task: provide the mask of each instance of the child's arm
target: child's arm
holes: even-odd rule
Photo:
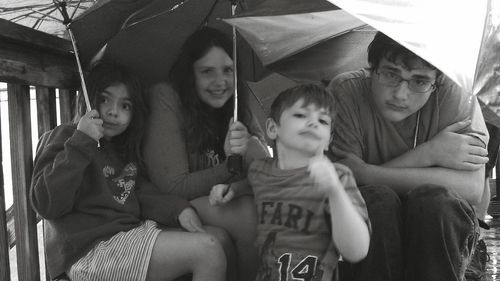
[[[344,186],[339,179],[334,165],[325,157],[318,157],[311,161],[309,168],[310,174],[314,181],[317,188],[328,196],[332,227],[332,238],[340,253],[347,261],[356,262],[366,257],[368,251],[370,240],[370,233],[368,225],[356,209],[352,203],[344,188]]]
[[[71,126],[59,126],[52,131],[48,137],[45,147],[41,148],[35,160],[30,191],[31,202],[33,207],[43,218],[50,219],[54,219],[62,216],[72,211],[75,200],[78,194],[78,190],[84,178],[86,169],[97,152],[97,142],[87,135]]]
[[[251,187],[247,179],[244,179],[239,181],[228,184],[220,184],[213,186],[211,191],[209,195],[209,202],[212,206],[223,205],[229,202],[233,199],[240,196],[253,194]]]
[[[142,218],[152,220],[166,226],[173,227],[181,226],[178,219],[184,210],[191,207],[190,203],[186,200],[176,195],[167,194],[163,193],[153,184],[138,176],[137,183],[137,187],[136,193],[141,206],[141,214]]]

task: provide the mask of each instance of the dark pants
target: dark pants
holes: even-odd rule
[[[360,187],[361,193],[366,202],[372,229],[372,233],[369,251],[367,257],[361,262],[354,264],[343,263],[339,268],[340,272],[340,281],[388,281],[392,280],[397,281],[463,281],[465,269],[470,259],[470,254],[475,245],[479,231],[475,214],[471,205],[447,189],[439,186],[425,185],[410,192],[403,198],[399,198],[391,188],[376,186],[368,186]]]

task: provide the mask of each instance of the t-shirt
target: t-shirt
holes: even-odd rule
[[[334,95],[337,113],[334,125],[333,141],[331,145],[342,151],[353,153],[369,164],[380,165],[400,155],[413,148],[415,137],[415,132],[418,118],[418,133],[416,139],[416,145],[427,142],[449,125],[471,117],[471,106],[475,103],[471,126],[465,129],[462,133],[472,134],[487,144],[489,136],[483,120],[480,116],[481,112],[474,97],[465,93],[459,86],[443,75],[436,81],[437,89],[430,96],[427,102],[420,110],[420,118],[416,113],[399,122],[392,122],[385,119],[377,110],[372,101],[371,86],[371,72],[365,69],[340,74],[330,82],[328,88]],[[341,158],[333,155],[334,160]]]
[[[312,191],[313,184],[306,167],[296,169],[284,170],[278,168],[276,160],[269,158],[254,161],[250,166],[248,174],[248,180],[253,189],[258,213],[257,237],[256,243],[260,251],[260,263],[256,281],[273,280],[312,280],[331,281],[336,269],[339,256],[332,239],[331,224],[328,201],[324,195]],[[342,184],[356,209],[369,225],[368,216],[365,203],[359,192],[350,169],[340,164],[334,164]]]

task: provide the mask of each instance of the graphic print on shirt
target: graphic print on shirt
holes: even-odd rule
[[[123,206],[131,192],[135,186],[135,179],[137,175],[137,168],[134,163],[130,163],[124,166],[122,173],[115,177],[115,170],[113,167],[106,165],[103,169],[103,174],[106,179],[110,179],[111,177],[111,182],[114,183],[111,187],[113,195],[114,200]]]
[[[220,164],[220,161],[219,154],[218,154],[212,149],[205,152],[206,159],[206,167],[212,167],[216,166]]]
[[[295,280],[312,281],[321,281],[323,274],[323,270],[320,269],[318,256],[309,255],[294,264],[293,253],[284,253],[278,257],[274,250],[278,232],[272,231],[267,236],[265,241],[262,246],[260,253],[260,263],[257,277],[256,278],[257,281],[274,281],[273,276],[279,275],[277,281],[291,281]],[[273,261],[273,264],[269,264],[267,261]]]

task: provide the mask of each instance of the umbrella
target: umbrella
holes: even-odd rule
[[[499,45],[500,35],[500,2],[492,0],[464,0],[459,5],[453,0],[426,1],[400,0],[327,0],[335,6],[314,14],[310,10],[306,13],[298,14],[294,11],[286,16],[302,24],[287,24],[282,14],[265,13],[262,8],[225,20],[236,27],[253,48],[266,66],[292,78],[303,78],[295,73],[298,68],[287,69],[290,63],[285,62],[293,57],[297,61],[308,52],[312,53],[313,49],[323,47],[325,42],[340,41],[354,37],[365,24],[381,31],[437,67],[469,93],[477,96],[483,107],[483,111],[489,111],[496,114],[485,114],[488,122],[500,125],[498,114],[500,110],[499,87],[500,59]],[[347,48],[323,48],[324,52],[317,56],[313,64],[319,69],[329,69],[322,64],[321,58],[329,57],[359,55],[366,63],[366,56],[352,45]],[[293,37],[284,45],[286,49],[280,49],[280,44],[267,44],[272,36],[280,33],[297,34],[295,38],[302,38],[309,33],[317,32],[326,36],[309,40],[307,44],[294,43]],[[272,0],[262,5],[281,5],[285,11],[284,0]],[[371,36],[360,35],[365,40],[360,49],[366,52],[367,43],[371,41]],[[315,73],[315,78],[324,79],[324,73]],[[358,68],[360,61],[354,61],[353,68]],[[330,33],[318,31],[322,28],[328,30],[329,26]],[[342,60],[335,58],[334,65],[337,60],[343,68]],[[333,31],[334,27],[339,27],[337,34]],[[332,21],[323,20],[321,14]],[[283,18],[281,25],[276,22]],[[337,6],[343,10],[335,10]]]
[[[83,64],[88,65],[98,53],[102,58],[115,60],[139,74],[146,82],[151,83],[161,80],[165,78],[185,39],[194,31],[205,24],[224,31],[229,35],[233,34],[231,27],[223,23],[219,18],[230,17],[232,13],[232,2],[228,0],[138,0],[145,4],[122,20],[115,20],[107,16],[115,10],[122,8],[120,1],[110,1],[109,5],[103,5],[94,9],[89,13],[85,13],[75,19],[72,24],[72,28],[77,39]],[[242,40],[238,40],[238,51],[249,55],[240,56],[241,77],[253,79],[258,73],[262,72],[258,60],[253,58],[251,48]],[[249,2],[238,3],[238,10]]]
[[[366,66],[366,47],[373,38],[376,30],[325,0],[313,0],[309,1],[293,0],[270,0],[261,3],[249,10],[225,21],[236,27],[240,33],[250,44],[263,64],[269,69],[296,80],[328,80],[342,72]]]
[[[66,28],[63,23],[64,19],[58,7],[58,4],[65,5],[70,18],[74,18],[95,4],[96,0],[68,0],[64,1],[60,0],[3,0],[0,6],[0,18],[44,32],[53,35],[67,39]]]

